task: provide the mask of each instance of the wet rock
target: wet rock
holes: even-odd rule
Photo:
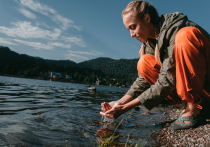
[[[87,89],[90,91],[96,91],[96,88],[95,87],[91,87]]]
[[[165,112],[164,111],[163,115],[167,115],[169,113]]]
[[[134,110],[139,111],[140,111],[140,107],[136,106],[134,109]]]
[[[165,126],[168,127],[171,125],[168,123],[167,122]]]
[[[147,115],[151,115],[151,113],[149,112],[146,112],[142,113],[142,115],[147,116]]]

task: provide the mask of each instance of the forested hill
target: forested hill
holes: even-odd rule
[[[133,79],[131,78],[135,77],[136,79],[137,73],[137,63],[139,59],[124,59],[116,60],[109,58],[101,57],[99,58],[93,59],[79,63],[78,64],[79,67],[85,67],[95,69],[99,69],[105,73],[106,74],[112,77],[116,78],[120,78],[120,79],[124,78],[128,79],[129,78]]]
[[[124,79],[133,81],[136,77],[137,75],[137,71],[136,67],[138,60],[139,59],[123,59],[117,60],[109,58],[102,57],[86,61],[80,63],[76,63],[72,61],[68,60],[53,60],[43,59],[38,57],[34,57],[23,54],[19,54],[9,49],[8,47],[0,46],[0,70],[4,70],[2,71],[8,70],[4,68],[9,68],[13,70],[14,71],[27,70],[38,67],[43,71],[44,70],[53,70],[60,69],[60,71],[54,71],[57,72],[65,72],[66,67],[70,67],[75,70],[78,68],[84,69],[83,68],[95,69],[100,70],[108,76],[114,78]]]
[[[100,58],[93,59],[86,61],[82,61],[84,62],[78,63],[79,68],[80,67],[83,67],[95,69],[100,69],[107,65],[108,63],[116,61],[116,60],[110,58],[102,57],[98,57]]]
[[[43,59],[39,57],[34,57],[24,54],[19,54],[9,49],[8,47],[0,46],[0,58],[1,62],[4,62],[4,65],[13,65],[22,66],[19,64],[24,64],[25,68],[27,68],[33,66],[33,64],[38,64],[36,65],[43,64],[51,65],[53,64],[57,66],[62,66],[66,67],[71,66],[77,66],[77,63],[74,62],[69,60],[55,60]]]
[[[3,66],[3,67],[1,68],[10,66],[21,69],[22,70],[28,69],[32,67],[37,64],[41,64],[45,63],[44,59],[40,58],[36,58],[31,56],[29,56],[25,54],[19,54],[9,49],[8,47],[0,46],[0,67]]]
[[[77,66],[77,63],[69,60],[53,60],[46,59],[45,58],[46,64],[53,65],[53,64],[58,66],[62,66],[66,67],[71,66]]]
[[[139,59],[122,59],[118,60],[111,62],[108,63],[102,68],[101,69],[104,73],[110,75],[111,77],[115,77],[121,79],[131,79],[133,82],[137,76],[137,63]]]
[[[19,54],[9,49],[8,47],[0,46],[0,59],[9,59],[24,60],[28,60],[36,62],[43,62],[45,61],[41,58],[38,58],[34,57],[24,54]]]

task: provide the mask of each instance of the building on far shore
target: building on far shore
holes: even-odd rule
[[[72,77],[71,76],[65,75],[65,79],[68,81],[71,81],[72,79]]]
[[[49,70],[48,75],[50,79],[50,81],[53,80],[57,80],[61,78],[61,74],[56,72],[52,72],[50,71]]]
[[[99,78],[97,78],[96,83],[96,85],[100,85],[100,84],[101,80],[100,82]]]

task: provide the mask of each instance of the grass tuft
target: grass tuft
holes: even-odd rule
[[[117,141],[116,141],[119,136],[120,135],[115,135],[116,132],[118,128],[125,118],[124,116],[122,119],[115,129],[111,136],[107,138],[107,136],[104,136],[99,139],[99,142],[96,141],[98,140],[92,141],[91,139],[90,144],[90,146],[94,145],[94,147],[121,147],[143,147],[147,144],[146,143],[144,140],[142,143],[140,138],[137,144],[133,144],[135,143],[133,142],[129,144],[129,142],[128,144],[130,133],[127,138],[126,143],[121,143]],[[64,147],[71,147],[71,145],[70,144],[66,145],[65,143],[64,136],[63,137]],[[79,138],[84,141],[82,142],[88,142],[86,141],[88,140],[84,139]],[[85,136],[84,137],[85,139]],[[84,144],[83,145],[84,147]]]
[[[115,133],[118,128],[123,121],[125,117],[122,118],[122,119],[115,129],[115,130],[112,135],[108,138],[104,137],[100,139],[100,141],[98,145],[98,147],[143,147],[147,144],[146,143],[144,140],[140,145],[140,138],[138,142],[138,143],[134,145],[134,143],[129,144],[131,145],[128,144],[129,136],[131,134],[129,134],[127,139],[126,142],[127,143],[120,143],[115,141],[115,138],[116,140],[119,136],[120,135],[115,136]]]

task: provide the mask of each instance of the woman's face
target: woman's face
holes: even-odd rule
[[[135,37],[135,38],[143,43],[147,41],[148,38],[153,38],[156,35],[154,34],[153,33],[154,36],[151,36],[151,26],[149,22],[150,22],[150,18],[148,18],[144,17],[143,20],[141,20],[135,17],[130,13],[123,15],[123,22],[126,28],[130,31],[131,37]]]

